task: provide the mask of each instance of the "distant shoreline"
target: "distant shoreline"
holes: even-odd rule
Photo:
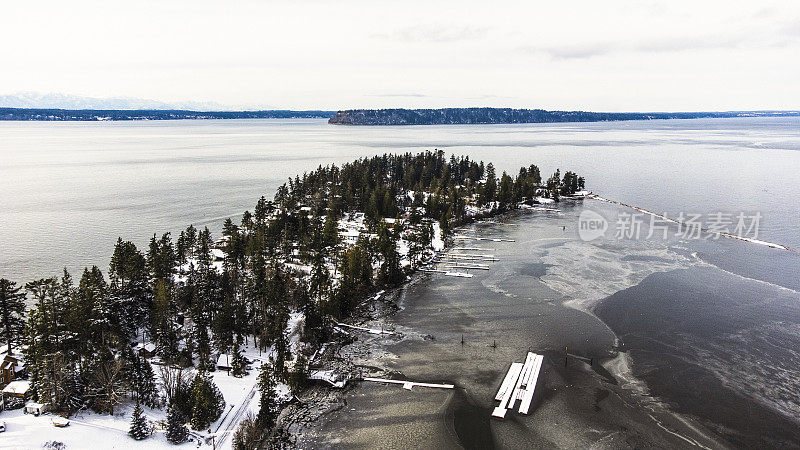
[[[549,111],[540,109],[478,108],[442,108],[438,109],[360,109],[339,111],[327,123],[339,125],[391,126],[398,125],[447,125],[494,124],[553,123],[647,120],[753,117],[800,117],[800,111],[739,111],[705,112],[628,112],[614,113],[579,111]]]
[[[399,109],[358,109],[334,111],[320,110],[270,110],[248,111],[201,111],[173,109],[81,109],[39,108],[20,108],[0,107],[0,121],[109,121],[184,120],[255,119],[328,119],[328,124],[341,125],[370,126],[518,124],[539,123],[567,123],[718,118],[767,117],[800,117],[800,110],[776,110],[697,112],[619,112],[615,113],[580,111],[549,111],[541,109],[479,108]]]
[[[290,110],[234,111],[202,111],[180,110],[150,110],[146,109],[138,110],[88,109],[77,110],[50,108],[0,108],[0,121],[121,121],[144,120],[197,120],[220,119],[273,119],[296,118],[329,118],[334,115],[335,111],[311,110],[304,110],[300,111]]]

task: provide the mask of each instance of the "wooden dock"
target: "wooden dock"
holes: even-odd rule
[[[522,414],[528,414],[543,361],[544,356],[529,352],[524,363],[520,363],[516,362],[512,363],[495,397],[501,403],[492,411],[492,416],[500,418],[504,418],[508,410],[513,410],[518,400],[520,402],[518,412]]]
[[[452,384],[438,384],[398,380],[368,377],[364,377],[363,380],[366,381],[384,383],[397,384],[401,384],[404,389],[410,390],[414,387],[443,388],[441,389],[453,389],[455,386]]]

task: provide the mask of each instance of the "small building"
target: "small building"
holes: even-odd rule
[[[223,261],[225,258],[225,252],[222,250],[217,248],[213,248],[209,251],[211,251],[212,260],[215,261]]]
[[[26,380],[17,380],[11,382],[3,388],[2,393],[3,404],[5,409],[14,409],[22,406],[28,398],[28,392],[30,388],[30,382]]]
[[[25,404],[23,412],[26,414],[33,414],[34,416],[38,416],[50,410],[50,403],[45,403],[29,402]]]
[[[220,354],[217,361],[216,365],[218,369],[228,371],[232,370],[232,357],[227,354]]]
[[[22,377],[24,370],[24,361],[21,357],[5,354],[1,354],[2,360],[0,360],[0,388],[2,388],[13,381]]]
[[[147,359],[152,358],[156,353],[156,348],[155,344],[151,343],[140,343],[135,346],[135,348],[139,355]]]

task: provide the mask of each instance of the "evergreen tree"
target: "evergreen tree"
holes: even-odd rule
[[[9,355],[13,354],[12,343],[19,337],[24,326],[25,308],[25,293],[21,292],[21,287],[16,287],[16,283],[4,278],[0,282],[0,326],[7,345]]]
[[[137,401],[133,410],[130,428],[128,433],[134,440],[142,440],[148,437],[151,431],[139,402]]]
[[[274,378],[274,373],[270,364],[262,364],[258,378],[258,385],[260,396],[260,408],[258,414],[258,419],[268,427],[273,427],[277,419],[278,407],[279,408],[276,390],[276,382]]]
[[[172,291],[169,283],[165,280],[158,280],[156,287],[152,310],[150,314],[151,324],[151,333],[152,339],[156,345],[157,351],[165,362],[173,361],[176,357],[178,352],[178,339],[175,320],[176,316],[174,312],[174,304],[172,300]]]
[[[288,384],[293,393],[296,394],[300,392],[306,385],[308,380],[308,376],[307,365],[308,365],[307,358],[300,351],[296,359],[292,370],[288,377]]]
[[[155,375],[149,362],[138,354],[132,354],[130,358],[128,375],[132,396],[137,399],[137,403],[141,402],[149,407],[153,407],[157,406],[158,400],[158,390],[155,379]]]
[[[168,441],[174,444],[179,444],[184,442],[188,439],[189,431],[185,424],[185,419],[177,406],[171,403],[168,409],[166,437]]]
[[[489,163],[486,167],[486,182],[484,185],[484,190],[482,198],[481,203],[484,204],[491,202],[495,200],[495,195],[497,184],[496,177],[494,167],[492,163]]]
[[[192,381],[191,390],[191,404],[192,408],[191,425],[196,430],[205,429],[211,423],[218,419],[224,409],[225,403],[224,399],[220,391],[207,374],[203,372],[199,372]]]
[[[240,377],[248,375],[246,362],[244,359],[238,346],[239,345],[235,345],[232,355],[231,366],[231,374],[235,377]]]
[[[147,284],[146,258],[132,242],[126,242],[119,238],[114,250],[109,269],[110,288],[114,299],[115,308],[121,317],[122,326],[129,334],[144,325],[149,311],[149,292]]]

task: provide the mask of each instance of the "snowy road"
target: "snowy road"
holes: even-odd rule
[[[216,445],[217,449],[228,448],[231,446],[223,447],[228,442],[229,436],[233,434],[241,421],[245,416],[249,409],[249,405],[257,391],[257,384],[254,384],[249,392],[243,401],[236,410],[232,413],[229,412],[230,418],[223,421],[214,434],[220,438]]]

